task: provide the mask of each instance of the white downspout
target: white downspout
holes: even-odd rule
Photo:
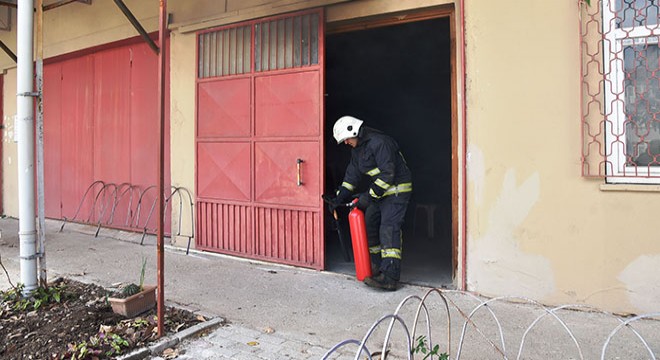
[[[17,13],[17,117],[18,151],[18,185],[20,264],[21,282],[24,286],[24,295],[37,288],[37,264],[35,212],[34,173],[34,120],[33,105],[35,93],[33,91],[33,21],[34,5],[32,0],[18,0]]]

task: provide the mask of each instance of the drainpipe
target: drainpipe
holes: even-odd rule
[[[19,0],[17,10],[17,113],[18,157],[18,182],[20,265],[21,281],[24,285],[24,295],[28,294],[37,287],[37,265],[35,216],[34,171],[34,126],[33,99],[36,95],[33,91],[33,15],[34,9],[33,0]]]

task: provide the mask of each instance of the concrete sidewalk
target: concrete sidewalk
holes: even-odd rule
[[[218,329],[207,336],[182,344],[180,359],[318,359],[336,344],[347,339],[362,339],[373,324],[384,316],[394,313],[398,305],[408,296],[423,297],[431,288],[407,285],[395,292],[384,292],[373,290],[349,276],[195,252],[187,255],[181,250],[168,247],[165,260],[165,294],[166,302],[227,319],[230,325]],[[438,343],[444,352],[448,340],[451,344],[451,358],[457,358],[459,344],[462,344],[460,359],[502,359],[501,351],[509,358],[516,358],[522,343],[522,359],[600,359],[604,344],[608,344],[605,359],[645,359],[653,357],[637,335],[628,329],[618,332],[608,341],[610,335],[624,319],[593,311],[558,310],[556,314],[563,324],[550,314],[542,318],[525,337],[525,332],[538,317],[547,313],[547,309],[523,299],[504,299],[496,301],[476,312],[472,320],[476,327],[468,325],[465,330],[465,338],[461,339],[465,317],[485,299],[466,293],[446,291],[451,317],[449,341],[446,313],[443,300],[433,292],[425,303],[429,311],[433,344]],[[117,282],[138,281],[143,255],[147,260],[146,283],[156,283],[156,252],[154,236],[148,237],[143,246],[139,245],[139,235],[102,228],[99,237],[94,237],[95,227],[67,224],[63,232],[58,232],[61,221],[47,221],[47,262],[50,279],[60,276],[107,286]],[[18,223],[17,219],[0,219],[0,256],[14,283],[19,282],[18,241]],[[660,356],[660,321],[642,320],[634,323],[634,327],[656,356]],[[406,358],[406,334],[403,326],[395,325],[391,338],[391,358]],[[400,316],[411,332],[419,302],[413,299],[401,308]],[[380,351],[388,323],[381,323],[367,343],[370,352]],[[350,345],[331,358],[354,358],[357,346]],[[415,336],[426,334],[427,320],[419,320]],[[0,272],[0,288],[5,289],[9,286],[5,275]]]

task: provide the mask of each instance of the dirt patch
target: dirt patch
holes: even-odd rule
[[[83,283],[68,279],[61,279],[50,287],[48,294],[35,295],[35,299],[46,299],[35,309],[35,302],[21,303],[10,297],[12,289],[0,293],[0,340],[0,359],[110,359],[129,352],[157,340],[157,321],[155,308],[135,318],[128,319],[113,313],[106,296],[108,291],[97,285]],[[165,311],[165,333],[171,334],[207,320],[188,311],[168,307]]]

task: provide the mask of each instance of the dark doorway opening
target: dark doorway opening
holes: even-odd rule
[[[340,116],[349,115],[364,120],[366,125],[383,131],[397,140],[413,174],[413,197],[409,205],[403,230],[403,257],[401,282],[440,287],[452,287],[452,116],[451,39],[450,18],[443,17],[363,30],[328,34],[325,41],[326,83],[326,184],[325,193],[333,193],[342,182],[344,171],[350,157],[350,148],[345,145],[337,145],[332,137],[332,125]],[[326,213],[326,270],[354,274],[354,264],[343,256],[335,225],[330,215]],[[346,226],[343,234],[349,234]],[[347,243],[350,252],[350,238]],[[345,213],[340,217],[346,219]]]

